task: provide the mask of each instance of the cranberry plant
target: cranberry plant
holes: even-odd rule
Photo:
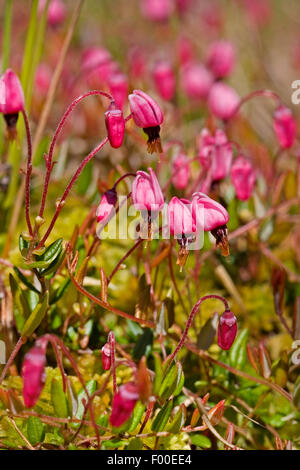
[[[297,110],[291,109],[284,93],[262,70],[265,58],[258,56],[243,65],[240,39],[249,45],[265,39],[263,31],[283,5],[273,10],[267,2],[233,2],[250,31],[234,31],[231,14],[222,1],[136,0],[126,7],[118,0],[118,8],[104,1],[96,10],[94,2],[79,0],[73,3],[61,0],[22,2],[4,1],[2,71],[0,81],[1,147],[0,332],[4,360],[0,378],[0,449],[116,449],[120,450],[187,449],[299,449],[299,356],[300,334],[299,219],[300,171],[297,144]],[[132,16],[139,24],[132,30]],[[95,26],[102,24],[101,38]],[[200,33],[195,18],[202,22]]]

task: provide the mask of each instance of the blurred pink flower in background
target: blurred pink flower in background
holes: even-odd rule
[[[25,355],[22,367],[23,389],[23,394],[24,402],[26,407],[33,407],[37,401],[41,393],[45,383],[45,366],[46,364],[45,347],[35,345],[34,347],[29,350],[29,352]]]
[[[174,0],[140,0],[141,7],[141,11],[144,17],[150,20],[155,21],[159,21],[164,22],[168,20],[172,14],[175,8]]]
[[[190,165],[188,157],[182,152],[180,152],[173,158],[172,165],[172,182],[175,188],[180,190],[185,189],[188,183],[190,175]]]
[[[231,179],[235,189],[237,197],[241,200],[244,201],[248,200],[251,196],[255,183],[255,171],[251,164],[249,160],[242,155],[239,155],[235,160],[232,166],[231,173]]]
[[[211,87],[208,99],[208,105],[211,112],[217,117],[224,120],[227,120],[231,118],[235,112],[240,102],[240,98],[234,89],[224,83],[217,82]]]
[[[175,94],[176,84],[175,74],[172,65],[168,61],[162,60],[155,64],[153,71],[153,76],[155,85],[158,92],[162,99],[167,100],[167,101],[172,100]]]
[[[126,421],[130,418],[136,403],[139,398],[137,384],[130,382],[120,386],[118,393],[115,394],[113,398],[112,409],[110,417],[110,422],[112,426],[118,427],[122,425]]]
[[[213,137],[207,129],[203,129],[200,135],[200,138],[198,142],[198,157],[203,168],[211,171],[211,181],[217,181],[226,178],[230,171],[233,154],[232,144],[228,142],[227,137],[223,130],[217,129]]]
[[[290,148],[293,144],[295,140],[296,134],[296,128],[297,124],[295,119],[290,109],[282,105],[276,109],[274,114],[273,127],[279,143],[280,147],[284,149]]]
[[[229,76],[231,73],[235,64],[235,50],[233,45],[230,41],[221,40],[213,43],[210,47],[208,51],[207,64],[209,68],[216,78],[221,78]]]
[[[185,92],[187,96],[191,99],[205,99],[207,96],[213,84],[213,77],[210,71],[203,65],[199,63],[193,63],[185,65],[182,69],[181,76],[182,85]]]
[[[127,99],[128,93],[128,80],[125,74],[124,74],[120,72],[115,72],[108,76],[108,84],[110,92],[120,109],[122,109]]]

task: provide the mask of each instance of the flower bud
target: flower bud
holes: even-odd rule
[[[249,160],[240,154],[235,160],[232,166],[231,173],[231,179],[233,184],[235,188],[236,194],[239,200],[246,201],[251,197],[252,193],[255,183],[255,172]]]
[[[207,64],[209,68],[216,78],[221,78],[229,76],[234,66],[235,60],[235,51],[232,43],[228,41],[215,41],[211,46],[208,53]]]
[[[111,146],[114,148],[118,148],[122,146],[125,130],[125,122],[122,111],[118,107],[114,101],[110,105],[107,112],[105,114],[105,123],[107,131],[107,135]]]
[[[234,114],[240,102],[240,99],[235,90],[224,83],[216,82],[211,88],[209,93],[208,100],[208,107],[212,114],[221,119],[226,120],[230,119]]]
[[[176,83],[174,71],[170,63],[166,61],[159,61],[155,66],[153,72],[153,76],[156,88],[161,97],[165,100],[169,101],[173,99],[175,93]]]
[[[116,204],[117,200],[117,195],[116,190],[112,188],[104,193],[102,197],[99,205],[96,212],[97,220],[98,222],[102,223],[106,223],[114,211],[114,208]]]
[[[61,0],[50,0],[49,6],[48,8],[47,19],[49,26],[56,27],[63,23],[66,17],[66,7],[63,1]],[[39,12],[42,13],[46,5],[46,0],[41,0],[39,4]]]
[[[235,315],[231,311],[227,310],[222,314],[219,320],[218,329],[218,344],[221,349],[225,350],[229,350],[234,341],[237,333],[237,323]]]
[[[232,144],[228,142],[227,137],[223,130],[219,129],[216,130],[215,136],[212,136],[207,129],[203,129],[201,133],[198,145],[199,147],[198,157],[203,168],[209,171],[210,169],[212,181],[218,181],[224,178],[226,178],[229,173],[231,165],[233,154]]]
[[[109,370],[111,367],[111,348],[109,343],[106,343],[102,348],[102,361],[103,369],[105,370]]]
[[[39,346],[35,345],[25,356],[22,368],[23,388],[23,394],[24,402],[26,407],[33,407],[37,401],[41,393],[45,383],[45,367],[46,361],[45,352],[45,348],[40,345]]]
[[[182,85],[185,92],[189,99],[205,99],[207,96],[213,84],[213,77],[209,70],[208,71],[204,65],[197,63],[193,63],[187,65],[183,67],[181,77]]]
[[[16,124],[18,119],[18,115],[20,111],[24,111],[25,107],[25,102],[24,95],[21,84],[18,77],[11,69],[7,69],[5,73],[0,77],[0,111],[4,116],[7,126],[7,128],[12,138],[16,136]]]
[[[119,108],[122,109],[126,101],[128,93],[128,81],[126,75],[120,72],[115,72],[110,75],[108,79],[108,84],[110,91],[110,92]]]
[[[132,184],[132,200],[134,205],[136,209],[142,211],[146,210],[149,212],[155,212],[159,211],[163,208],[164,202],[164,197],[158,181],[156,176],[152,168],[148,168],[150,175],[146,172],[142,171],[138,171],[134,180]]]
[[[286,107],[281,105],[276,109],[274,116],[273,125],[280,147],[284,149],[290,148],[293,144],[295,140],[296,134],[296,121],[292,114],[291,110]]]
[[[119,427],[126,421],[131,417],[134,408],[139,397],[137,385],[133,381],[125,384],[120,387],[118,393],[116,393],[113,399],[112,407],[112,411],[110,417],[110,421],[111,425],[115,427]]]
[[[176,189],[185,189],[188,183],[190,174],[190,166],[189,161],[187,157],[184,153],[180,152],[173,158],[172,167],[172,182],[173,184]]]
[[[168,20],[174,10],[174,0],[141,0],[141,10],[144,17],[150,20],[160,22],[164,22]]]
[[[163,121],[163,114],[158,104],[147,94],[139,90],[135,90],[128,96],[130,108],[134,122],[138,127],[143,128],[144,132],[148,135],[148,152],[151,154],[155,152],[162,153],[162,149],[161,145],[159,131],[160,133],[160,125]]]

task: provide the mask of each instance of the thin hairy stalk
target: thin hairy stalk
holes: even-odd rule
[[[118,271],[120,268],[120,267],[124,262],[134,251],[139,245],[141,245],[144,240],[145,239],[139,239],[133,246],[121,259],[117,264],[107,279],[107,285],[108,285],[113,277]]]
[[[244,104],[252,99],[252,98],[260,96],[269,97],[275,100],[277,104],[281,104],[281,100],[278,95],[274,92],[270,90],[257,90],[255,91],[250,93],[241,99],[238,105],[231,116],[227,122],[231,120],[232,118],[236,116],[236,115],[240,109]]]
[[[43,217],[48,189],[51,174],[53,167],[52,163],[53,157],[54,148],[56,144],[58,138],[68,118],[77,105],[84,99],[90,96],[94,95],[103,96],[109,99],[109,100],[113,100],[112,96],[105,92],[98,90],[92,90],[77,97],[68,107],[62,117],[57,127],[50,145],[49,150],[48,156],[46,158],[46,173],[43,191],[40,209],[39,214],[40,217]]]
[[[4,379],[9,368],[12,364],[16,356],[23,345],[26,341],[27,340],[26,338],[21,336],[18,341],[9,358],[7,362],[4,367],[4,368],[0,377],[0,385]]]
[[[113,187],[113,189],[116,189],[117,185],[124,179],[130,176],[136,177],[136,173],[128,172],[130,173],[126,173],[119,178],[118,179],[114,184]]]
[[[75,182],[76,182],[82,171],[86,165],[103,147],[108,141],[107,136],[93,151],[88,154],[77,169],[66,188],[61,198],[56,207],[56,209],[53,217],[47,230],[42,239],[38,244],[37,249],[43,246],[45,242],[50,234],[58,217],[61,210],[68,195]]]

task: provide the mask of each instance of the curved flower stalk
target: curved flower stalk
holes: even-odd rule
[[[102,348],[102,361],[103,369],[106,370],[110,370],[111,368],[113,379],[113,391],[115,395],[117,392],[116,372],[115,353],[115,337],[113,332],[111,331],[108,335],[108,341]]]

